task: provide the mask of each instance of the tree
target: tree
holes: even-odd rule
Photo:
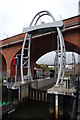
[[[40,66],[43,70],[43,72],[48,72],[52,69],[50,68],[49,68],[47,64],[40,64]]]

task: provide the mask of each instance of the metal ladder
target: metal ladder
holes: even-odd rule
[[[32,36],[27,33],[26,33],[23,44],[23,48],[25,49],[22,49],[21,57],[21,61],[22,65],[21,63],[22,70],[21,73],[23,74],[22,81],[23,82],[26,80],[30,81],[28,80],[33,78],[32,77],[30,67],[30,48]],[[26,68],[26,70],[27,74],[25,76],[23,73]]]

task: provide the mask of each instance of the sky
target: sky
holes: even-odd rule
[[[36,64],[41,64],[54,65],[55,57],[56,53],[54,51],[50,51],[52,52],[49,52],[46,54],[40,57],[36,62]],[[66,64],[70,64],[73,63],[72,56],[72,52],[66,52]],[[75,62],[78,63],[79,61],[80,54],[79,56],[77,53],[73,52],[75,57]],[[49,58],[49,56],[50,56],[50,57]]]
[[[32,19],[35,15],[37,13],[40,11],[45,10],[50,11],[52,13],[56,20],[64,19],[72,17],[78,15],[78,4],[79,0],[0,0],[0,40],[22,33],[24,27],[29,26],[30,23]]]
[[[24,27],[28,27],[30,24],[30,23],[35,15],[36,14],[41,11],[44,10],[50,11],[56,20],[66,19],[74,16],[78,15],[78,4],[79,0],[0,0],[0,40],[2,40],[9,37],[22,33]],[[54,53],[50,53],[46,58],[47,61],[51,63],[53,59]],[[51,20],[48,18],[44,18],[46,19],[41,18],[41,21],[43,21],[47,19],[49,21]],[[40,60],[43,62],[45,61],[45,59]],[[51,60],[48,58],[52,58]],[[70,54],[69,56],[71,56]]]

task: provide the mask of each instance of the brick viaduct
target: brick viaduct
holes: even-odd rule
[[[8,73],[9,78],[10,76],[14,76],[15,70],[15,66],[13,64],[13,59],[16,54],[21,54],[21,50],[23,41],[25,34],[26,33],[22,33],[0,41],[0,53],[2,56],[2,73]],[[40,57],[46,53],[50,51],[52,51],[56,49],[56,39],[57,33],[51,32],[50,33],[46,33],[46,34],[33,37],[32,36],[31,51],[31,69],[33,74],[33,69],[35,65],[36,60]],[[64,24],[66,29],[65,30],[63,33],[64,38],[66,47],[66,50],[71,51],[72,51],[76,52],[80,54],[80,15],[78,16],[77,16],[67,19],[64,20]],[[17,57],[19,57],[18,72],[18,76],[20,76],[20,56]]]

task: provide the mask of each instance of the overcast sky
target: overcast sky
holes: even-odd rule
[[[21,33],[22,33],[23,27],[28,26],[29,26],[30,23],[32,19],[36,13],[43,10],[47,10],[50,11],[57,20],[60,19],[61,19],[60,16],[61,16],[63,20],[64,19],[72,17],[78,15],[78,4],[79,0],[0,0],[0,40],[5,38],[8,37]]]
[[[53,51],[51,52],[50,52],[46,54],[39,58],[36,62],[38,64],[44,64],[53,65],[55,60],[55,55],[57,54]],[[69,64],[73,63],[72,56],[72,52],[66,52],[66,63]],[[73,52],[75,57],[75,62],[78,63],[79,61],[80,54],[79,56],[77,53]]]

